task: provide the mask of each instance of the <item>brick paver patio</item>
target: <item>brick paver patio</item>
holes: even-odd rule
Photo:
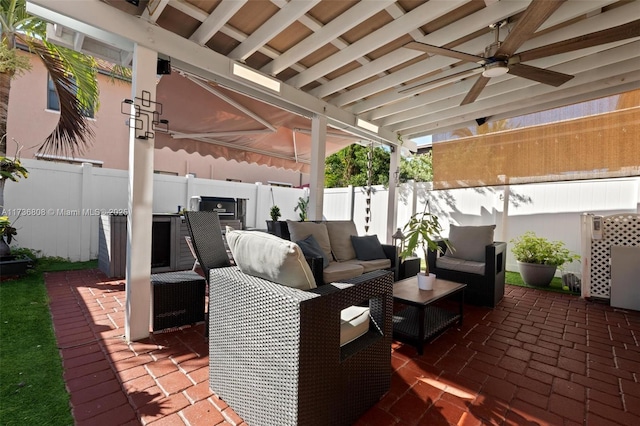
[[[601,303],[588,302],[576,297],[507,285],[505,298],[495,310],[467,306],[463,327],[450,329],[425,347],[425,354],[420,357],[412,346],[394,343],[392,357],[392,383],[390,391],[358,421],[357,425],[478,425],[482,424],[515,425],[632,425],[640,423],[640,312],[618,310]],[[168,333],[155,334],[145,341],[128,344],[124,341],[124,281],[110,281],[98,270],[47,273],[46,281],[54,327],[64,366],[64,377],[71,396],[72,411],[77,425],[244,425],[241,418],[208,388],[208,351],[202,325]]]

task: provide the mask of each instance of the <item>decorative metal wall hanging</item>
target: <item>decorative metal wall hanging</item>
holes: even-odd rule
[[[168,132],[168,125],[169,121],[165,119],[160,119],[162,112],[162,104],[151,100],[149,91],[142,91],[142,97],[136,97],[133,99],[124,99],[121,103],[121,113],[128,116],[131,116],[130,106],[133,105],[135,110],[134,116],[127,120],[126,124],[131,128],[142,131],[142,134],[136,134],[136,138],[141,139],[153,139],[156,131]]]

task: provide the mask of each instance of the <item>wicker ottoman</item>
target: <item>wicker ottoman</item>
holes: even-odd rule
[[[204,321],[205,317],[205,278],[193,271],[178,271],[151,275],[153,318],[153,331],[173,328]]]

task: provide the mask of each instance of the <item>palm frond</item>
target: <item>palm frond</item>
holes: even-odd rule
[[[36,34],[40,36],[44,36],[44,32],[39,32],[46,28],[45,22],[27,13],[26,8],[26,0],[0,0],[0,21],[3,33],[13,33],[20,31],[27,33]],[[42,24],[38,26],[30,21],[38,21]]]
[[[53,154],[73,157],[84,152],[87,147],[91,145],[94,135],[88,119],[83,114],[89,107],[94,108],[90,103],[90,98],[97,99],[97,89],[92,90],[87,83],[87,78],[95,78],[95,69],[91,70],[90,64],[93,59],[77,60],[81,56],[85,56],[78,53],[70,54],[62,51],[67,50],[44,42],[31,44],[32,49],[40,58],[51,77],[60,102],[60,116],[57,126],[40,147],[37,153],[48,154]]]

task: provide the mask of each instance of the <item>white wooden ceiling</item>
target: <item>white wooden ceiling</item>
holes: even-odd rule
[[[163,56],[170,58],[173,66],[303,115],[326,114],[332,126],[356,131],[355,119],[360,118],[380,127],[378,134],[381,139],[394,144],[398,132],[406,140],[472,125],[480,118],[491,120],[511,117],[640,88],[640,36],[529,61],[525,64],[576,76],[565,84],[555,87],[508,74],[491,79],[475,102],[461,106],[462,100],[475,83],[477,76],[424,85],[417,90],[407,90],[415,85],[479,66],[446,56],[430,55],[403,46],[412,40],[481,56],[495,37],[489,26],[505,19],[509,22],[501,31],[501,40],[509,35],[532,2],[528,0],[454,0],[405,1],[377,0],[352,1],[300,0],[140,0],[138,7],[124,0],[30,0],[29,10],[58,25],[51,27],[50,37],[77,49],[125,65],[131,64],[133,42],[156,49]],[[636,33],[640,16],[640,1],[616,0],[567,0],[515,51],[519,52],[635,21]],[[239,62],[283,82],[283,89],[277,97],[229,76],[229,64]]]

